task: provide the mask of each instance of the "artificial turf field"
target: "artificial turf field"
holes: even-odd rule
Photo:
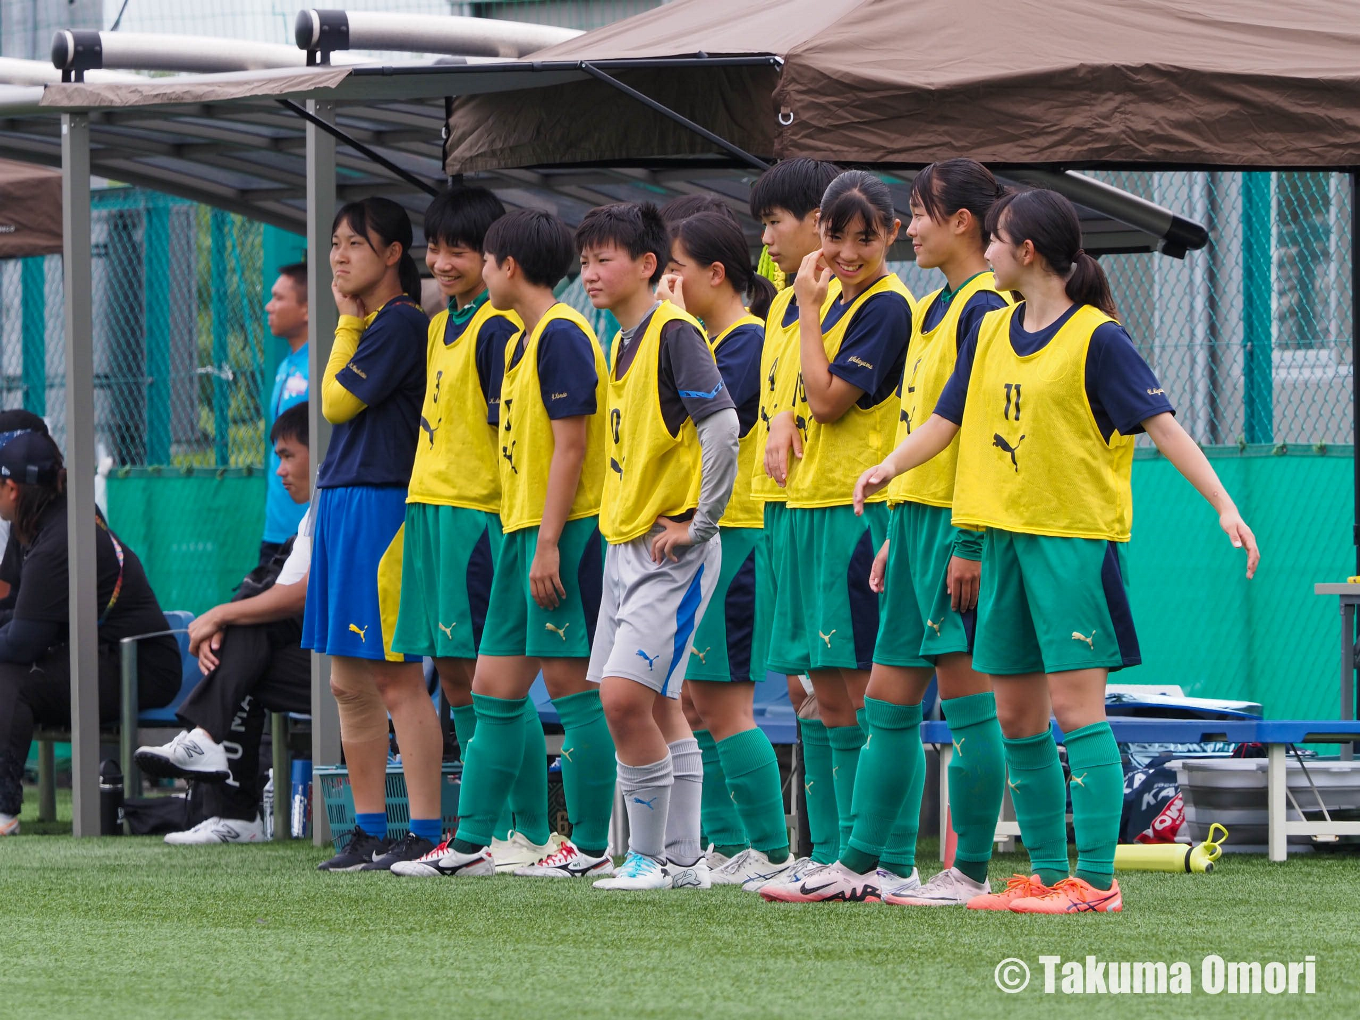
[[[1121,916],[1033,917],[853,904],[774,905],[736,889],[605,895],[583,883],[515,879],[403,880],[383,873],[326,875],[312,867],[325,853],[307,843],[175,848],[156,838],[73,839],[53,833],[0,839],[0,1017],[91,1018],[428,1016],[486,1018],[697,1018],[960,1017],[1237,1015],[1254,1017],[1353,1017],[1360,1006],[1360,855],[1319,853],[1272,865],[1262,857],[1232,856],[1211,876],[1131,874],[1120,877],[1128,905]],[[1072,959],[1188,961],[1194,975],[1192,995],[1043,995],[1040,954]],[[1209,953],[1239,961],[1297,961],[1316,956],[1316,995],[1211,996],[1200,990],[1200,960]],[[1008,956],[1027,961],[1035,978],[1025,991],[1007,996],[995,988],[993,969]],[[993,882],[1023,867],[1023,855],[1004,855],[993,866]],[[920,860],[927,874],[934,870],[933,846],[922,843]]]

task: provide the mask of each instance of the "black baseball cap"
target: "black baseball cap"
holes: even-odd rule
[[[21,484],[40,484],[54,481],[63,465],[60,454],[55,444],[47,434],[30,429],[18,429],[0,433],[0,479],[10,479]]]

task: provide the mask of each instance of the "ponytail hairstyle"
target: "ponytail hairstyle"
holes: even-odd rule
[[[1118,319],[1118,313],[1108,281],[1098,262],[1082,248],[1082,230],[1075,206],[1065,197],[1048,189],[1029,189],[1004,195],[993,204],[987,218],[986,228],[989,235],[1011,245],[1019,245],[1028,239],[1053,273],[1065,279],[1065,292],[1074,303],[1091,305],[1113,318]]]
[[[403,292],[419,304],[421,300],[421,282],[418,269],[410,251],[413,241],[411,221],[402,206],[387,198],[372,196],[342,205],[333,222],[332,233],[343,223],[347,223],[351,230],[365,238],[375,251],[374,238],[384,247],[397,243],[402,249],[397,266],[399,281]]]
[[[988,214],[993,206],[1007,191],[983,164],[967,158],[954,158],[928,165],[919,172],[912,182],[910,200],[920,205],[932,221],[942,224],[958,210],[968,210],[977,224],[979,245],[985,249],[987,239],[986,226]]]
[[[831,233],[842,233],[856,217],[861,218],[868,231],[889,240],[897,217],[890,190],[877,176],[862,170],[848,170],[835,177],[825,190],[820,207],[820,226]]]
[[[683,220],[673,226],[673,237],[679,240],[688,254],[700,265],[707,266],[719,263],[724,267],[726,278],[738,294],[747,296],[750,313],[763,319],[776,292],[773,283],[754,269],[743,233],[734,219],[715,212],[703,212]]]

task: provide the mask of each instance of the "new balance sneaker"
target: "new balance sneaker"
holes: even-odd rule
[[[507,840],[492,839],[491,850],[496,866],[497,873],[514,873],[518,868],[531,866],[560,849],[564,839],[558,834],[552,832],[547,843],[540,845],[534,843],[523,834],[514,830]]]
[[[135,754],[135,760],[139,767],[149,775],[165,778],[182,778],[210,782],[223,782],[231,778],[225,750],[200,727],[189,731],[182,731],[164,745],[139,747]]]
[[[752,891],[786,873],[795,862],[791,857],[778,864],[771,863],[765,853],[753,848],[742,851],[712,871],[711,881],[713,885],[737,885]],[[710,868],[712,863],[710,854]]]
[[[808,857],[803,857],[792,861],[784,872],[762,883],[753,880],[742,887],[751,891],[763,892],[766,887],[774,887],[786,884],[798,885],[804,877],[828,866],[815,861]]]
[[[596,857],[584,854],[568,839],[564,839],[558,849],[531,865],[515,869],[514,874],[520,877],[567,878],[597,878],[613,874],[614,866],[607,854]]]
[[[17,816],[0,813],[0,836],[18,835],[20,832],[20,826],[19,817]]]
[[[680,865],[673,862],[667,864],[666,869],[670,876],[672,888],[710,889],[712,872],[706,860],[702,856],[695,864],[687,866]]]
[[[466,853],[454,851],[451,838],[434,847],[417,859],[393,863],[390,868],[392,874],[407,877],[491,876],[495,874],[495,862],[489,847],[484,847],[477,851]]]
[[[1004,889],[998,893],[985,893],[974,897],[967,902],[967,908],[974,910],[1009,910],[1012,902],[1020,899],[1044,895],[1051,890],[1041,882],[1037,875],[1028,876],[1015,873],[1008,881]]]
[[[330,859],[317,865],[318,870],[333,871],[356,871],[390,849],[391,840],[372,836],[356,825],[345,848]]]
[[[972,899],[990,894],[990,884],[986,881],[976,882],[957,869],[952,867],[935,875],[922,886],[919,882],[915,889],[888,894],[885,890],[883,901],[891,904],[911,906],[966,906]]]
[[[251,843],[262,842],[266,839],[263,821],[258,816],[253,820],[228,819],[221,817],[209,818],[187,830],[165,834],[164,842],[171,845],[200,845],[222,843]]]
[[[1062,880],[1044,894],[1013,900],[1008,907],[1013,912],[1025,913],[1056,914],[1093,912],[1122,912],[1122,895],[1116,880],[1108,890],[1099,890],[1084,880],[1074,876]]]
[[[435,842],[408,832],[402,839],[390,845],[385,853],[375,855],[371,861],[362,865],[358,870],[390,871],[396,863],[418,860],[435,848]]]
[[[850,870],[837,861],[808,874],[798,883],[787,882],[777,885],[768,885],[761,889],[761,895],[768,901],[793,902],[818,902],[835,901],[858,902],[876,902],[880,900],[880,890],[876,873],[861,875]]]
[[[594,888],[608,890],[642,890],[670,888],[672,880],[667,868],[651,858],[630,851],[617,872],[610,877],[597,880],[593,883]]]
[[[899,895],[910,894],[921,887],[921,883],[918,870],[914,868],[909,876],[901,876],[879,866],[876,872],[883,900],[888,902],[890,895]]]

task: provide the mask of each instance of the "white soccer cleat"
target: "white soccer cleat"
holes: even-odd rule
[[[597,880],[593,883],[595,888],[607,890],[624,890],[629,891],[671,888],[671,877],[666,868],[653,859],[630,851],[623,864],[613,876]]]
[[[554,853],[561,847],[563,840],[559,834],[552,833],[547,843],[541,845],[535,844],[520,832],[514,830],[507,840],[493,839],[490,847],[495,863],[497,873],[511,873],[522,867],[533,866],[545,857]]]
[[[671,879],[671,887],[677,889],[685,888],[690,889],[710,889],[712,884],[712,872],[705,859],[701,857],[694,865],[684,866],[673,863],[669,863],[666,867]]]
[[[800,881],[765,886],[761,891],[762,898],[770,901],[793,902],[826,902],[833,901],[856,902],[878,902],[881,897],[876,873],[862,875],[849,870],[840,861],[806,873]]]
[[[19,835],[20,831],[20,823],[19,816],[0,813],[0,836],[6,836]]]
[[[772,864],[764,853],[752,848],[739,853],[719,868],[713,870],[712,885],[735,885],[754,890],[785,873],[795,863],[791,857],[779,864]]]
[[[394,862],[390,869],[391,874],[406,877],[423,877],[490,876],[495,875],[495,862],[488,847],[469,853],[460,853],[454,850],[451,838],[436,846],[417,860]]]
[[[164,842],[171,845],[208,845],[222,843],[256,843],[266,841],[264,823],[258,816],[253,820],[227,819],[219,816],[207,819],[187,830],[165,834]]]
[[[225,750],[200,727],[190,731],[182,731],[166,744],[157,746],[142,746],[135,752],[135,762],[148,775],[165,778],[180,778],[211,782],[223,782],[231,777]]]
[[[883,899],[886,903],[910,906],[965,906],[975,897],[991,893],[989,882],[976,882],[955,868],[951,867],[937,874],[916,889],[904,892],[890,892],[885,888]]]
[[[783,884],[791,883],[795,885],[799,884],[804,876],[828,866],[817,862],[808,857],[802,857],[788,863],[788,868],[768,881],[760,882],[753,880],[743,885],[744,889],[756,892],[761,892],[767,888],[773,888]]]
[[[880,866],[877,870],[877,876],[882,894],[885,898],[889,895],[907,895],[912,894],[922,886],[918,869],[913,868],[911,875],[903,877]]]
[[[563,839],[559,847],[533,864],[515,869],[514,874],[520,877],[563,878],[597,878],[613,874],[614,870],[612,861],[607,854],[597,857],[586,855],[568,839]]]

